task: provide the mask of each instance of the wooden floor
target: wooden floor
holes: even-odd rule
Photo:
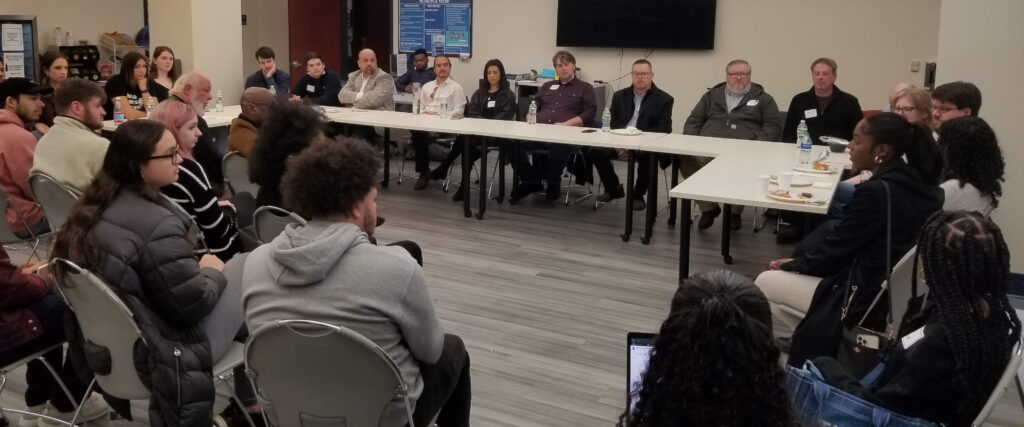
[[[662,211],[650,246],[640,244],[641,222],[638,216],[632,241],[620,240],[623,206],[616,204],[594,210],[592,199],[570,207],[540,199],[525,199],[515,206],[490,202],[485,219],[464,218],[461,203],[453,203],[436,182],[423,191],[412,191],[413,179],[397,186],[393,179],[390,187],[380,192],[378,210],[388,220],[377,232],[379,241],[413,240],[424,248],[425,269],[437,310],[447,331],[461,336],[468,346],[472,365],[473,402],[472,419],[474,426],[613,426],[625,403],[625,334],[630,331],[656,331],[667,312],[677,281],[678,231],[667,228]],[[743,215],[744,230],[733,233],[733,270],[754,278],[769,260],[786,256],[792,248],[776,244],[770,229],[757,234],[751,232],[752,209]],[[693,234],[691,272],[725,267],[719,254],[720,226]],[[1009,391],[990,420],[991,425],[1024,426],[1024,413],[1013,389]],[[15,372],[1,403],[17,406],[24,387],[22,375]],[[775,326],[780,333],[788,333],[782,325]],[[622,178],[624,165],[617,164]]]

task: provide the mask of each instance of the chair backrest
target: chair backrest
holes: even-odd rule
[[[302,225],[306,225],[306,220],[297,214],[278,207],[268,205],[258,208],[254,213],[253,222],[258,242],[262,244],[272,240],[283,231],[288,224],[296,223]]]
[[[1010,359],[1007,364],[1002,375],[982,409],[977,416],[972,424],[974,426],[980,426],[985,422],[1000,400],[1006,389],[1018,374],[1018,370],[1021,366],[1022,362],[1022,343],[1019,338],[1011,353]]]
[[[69,216],[73,206],[77,203],[79,196],[72,190],[49,175],[39,172],[34,172],[29,175],[29,186],[37,203],[41,206],[52,230],[57,231],[66,221]]]
[[[914,261],[916,256],[916,246],[910,249],[897,263],[893,269],[892,273],[889,280],[888,286],[892,303],[892,314],[895,324],[896,330],[899,330],[900,325],[907,310],[909,301],[912,296],[913,274]],[[918,285],[918,295],[922,295],[927,291],[922,283]]]
[[[236,151],[230,151],[225,154],[222,162],[222,166],[226,182],[234,193],[244,192],[248,192],[255,196],[258,192],[259,186],[251,182],[248,174],[249,166],[248,160]]]
[[[261,397],[272,403],[276,413],[279,427],[295,427],[312,424],[321,425],[377,426],[385,408],[395,398],[401,397],[404,402],[409,425],[413,425],[412,413],[407,394],[407,385],[403,382],[399,368],[385,351],[368,339],[348,328],[308,320],[281,320],[260,326],[251,336],[246,345],[245,360],[247,371]]]
[[[110,372],[102,375],[96,372],[96,382],[107,392],[116,397],[131,400],[149,398],[150,392],[140,380],[134,364],[133,350],[136,343],[144,340],[132,313],[124,303],[102,279],[85,269],[65,259],[54,259],[50,264],[60,281],[59,289],[76,317],[84,338],[92,344],[106,349],[110,356]]]

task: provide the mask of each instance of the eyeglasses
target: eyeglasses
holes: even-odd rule
[[[632,73],[631,73],[633,77],[642,78],[650,77],[653,73],[647,72],[634,72]]]
[[[174,152],[169,154],[148,157],[148,160],[170,159],[172,165],[178,165],[181,163],[182,157],[180,153],[176,148]]]
[[[958,110],[961,108],[954,107],[938,106],[934,106],[931,111],[939,111],[941,115],[942,114],[945,114],[951,111]]]
[[[892,112],[899,114],[904,114],[912,112],[916,110],[916,107],[912,106],[905,107],[901,107],[895,106],[897,107],[892,107]]]
[[[751,73],[747,72],[748,73],[727,73],[728,76],[734,78],[738,78],[750,76]]]

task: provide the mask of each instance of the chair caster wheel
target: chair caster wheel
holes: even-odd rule
[[[648,237],[642,237],[641,240],[641,242],[645,245],[649,244],[650,240],[650,238]]]

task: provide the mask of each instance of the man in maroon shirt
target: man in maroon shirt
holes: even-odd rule
[[[576,60],[572,53],[565,51],[558,51],[552,59],[558,78],[542,85],[535,99],[537,106],[537,123],[582,127],[593,125],[596,111],[595,93],[592,85],[576,78]],[[518,162],[511,162],[521,177],[521,183],[511,196],[514,201],[545,188],[541,184],[542,177],[547,184],[546,196],[550,201],[559,198],[561,175],[571,154],[578,147],[564,144],[529,142],[524,141]],[[532,165],[527,154],[529,149],[548,149],[547,155],[535,153]]]

